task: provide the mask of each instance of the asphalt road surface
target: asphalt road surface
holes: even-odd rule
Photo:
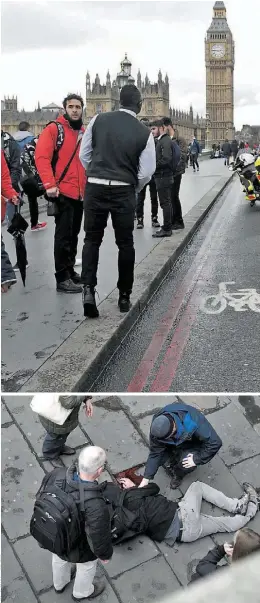
[[[29,262],[25,288],[23,287],[19,274],[17,283],[8,294],[2,296],[2,389],[11,392],[18,391],[26,382],[75,330],[84,318],[81,295],[67,295],[57,294],[55,285],[53,259],[53,244],[54,222],[43,213],[39,218],[48,221],[48,228],[42,232],[32,233],[29,228],[25,235]],[[217,182],[228,172],[222,160],[206,160],[201,162],[199,173],[193,174],[192,169],[188,168],[181,184],[181,195],[184,217]],[[117,278],[117,253],[112,226],[109,220],[100,252],[100,260],[98,272],[97,302],[101,303],[112,291],[116,286]],[[160,245],[159,239],[153,239],[150,217],[150,204],[147,192],[145,207],[145,230],[135,230],[136,263],[140,263],[156,245]],[[15,263],[15,253],[13,240],[3,228],[4,241],[12,262]],[[78,256],[82,255],[83,229],[79,237]]]
[[[165,392],[169,391],[182,392],[256,392],[260,390],[259,352],[260,332],[260,203],[251,209],[244,199],[239,182],[235,179],[224,192],[173,269],[155,295],[149,306],[124,340],[112,359],[92,387],[93,391]]]

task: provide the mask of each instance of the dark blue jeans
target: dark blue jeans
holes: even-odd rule
[[[62,435],[58,435],[53,433],[52,434],[47,432],[45,438],[43,442],[43,449],[42,447],[43,456],[46,458],[52,459],[56,458],[61,454],[66,441],[69,434]]]

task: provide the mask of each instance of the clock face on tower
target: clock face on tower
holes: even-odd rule
[[[225,45],[223,44],[216,44],[211,47],[211,55],[215,58],[223,58],[225,55]]]

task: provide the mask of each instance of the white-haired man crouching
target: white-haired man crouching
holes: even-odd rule
[[[54,589],[58,593],[62,593],[75,575],[72,598],[77,601],[91,600],[101,594],[105,587],[104,581],[94,582],[98,559],[105,563],[111,559],[113,552],[111,536],[111,524],[109,511],[105,499],[101,493],[101,487],[98,483],[98,479],[103,471],[106,460],[106,454],[104,450],[96,446],[87,446],[79,453],[78,464],[72,465],[69,469],[63,468],[57,468],[46,476],[38,493],[31,523],[31,532],[41,545],[53,551],[56,545],[52,549],[45,537],[39,536],[39,530],[33,530],[36,524],[41,526],[41,518],[45,523],[49,519],[43,509],[51,514],[46,503],[46,492],[52,497],[51,504],[53,504],[53,493],[57,492],[58,504],[64,498],[71,510],[75,502],[81,522],[80,536],[76,538],[76,530],[72,528],[73,516],[72,510],[68,525],[68,529],[72,531],[71,540],[76,539],[71,550],[64,551],[62,555],[52,554],[52,565]],[[36,508],[38,500],[42,501],[41,511],[42,516],[37,515]],[[72,563],[76,564],[76,573],[72,574]],[[63,490],[61,499],[57,487]],[[55,544],[58,539],[56,534]]]

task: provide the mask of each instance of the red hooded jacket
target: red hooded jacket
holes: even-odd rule
[[[17,193],[13,187],[12,184],[9,169],[3,151],[1,151],[1,221],[3,221],[5,217],[6,207],[6,199],[10,200],[14,197],[17,197]]]
[[[71,127],[67,119],[63,116],[59,116],[56,121],[62,124],[64,131],[64,141],[62,146],[58,152],[58,159],[55,170],[55,177],[54,175],[51,163],[56,146],[58,131],[56,126],[53,122],[45,128],[40,135],[36,146],[35,157],[36,166],[44,187],[48,189],[56,186],[59,178],[70,159],[77,143],[78,136],[78,132]],[[86,176],[85,171],[79,159],[79,146],[77,152],[73,159],[65,176],[58,186],[60,193],[75,200],[83,197],[86,183]],[[80,131],[84,132],[83,126]]]

